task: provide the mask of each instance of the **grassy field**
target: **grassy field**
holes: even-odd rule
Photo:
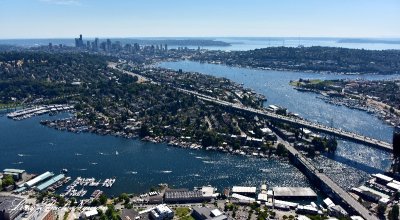
[[[191,211],[188,207],[180,207],[175,209],[175,217],[176,219],[185,220],[194,220],[194,218],[190,215]]]

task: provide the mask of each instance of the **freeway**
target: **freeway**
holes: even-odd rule
[[[284,144],[289,153],[296,158],[298,162],[302,163],[306,168],[308,172],[310,172],[322,182],[337,196],[341,198],[341,200],[347,204],[362,217],[367,220],[375,220],[379,219],[375,216],[367,209],[362,205],[353,197],[339,186],[331,179],[325,174],[321,172],[299,152],[289,143],[285,141],[279,137],[277,142]]]
[[[205,101],[211,102],[220,105],[233,108],[234,109],[248,112],[263,116],[268,118],[281,121],[287,123],[298,125],[302,127],[308,128],[316,131],[323,132],[337,136],[346,139],[370,146],[383,150],[390,152],[394,151],[390,143],[379,140],[358,134],[356,133],[343,130],[344,129],[335,128],[312,122],[303,119],[292,117],[285,116],[281,115],[268,111],[264,109],[257,109],[245,106],[241,104],[233,103],[217,99],[197,92],[179,88],[177,88],[178,90],[188,94],[192,94]]]

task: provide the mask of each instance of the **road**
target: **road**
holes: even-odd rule
[[[394,151],[390,143],[379,140],[365,136],[352,132],[346,131],[342,129],[330,127],[320,124],[297,118],[280,115],[275,113],[264,110],[252,108],[239,104],[229,102],[225,101],[189,90],[177,88],[179,90],[185,93],[194,95],[201,99],[205,101],[212,102],[216,104],[228,107],[235,108],[233,109],[249,112],[266,117],[272,119],[281,121],[287,123],[298,125],[302,127],[308,128],[316,131],[323,132],[337,136],[346,139],[360,143],[390,152]]]
[[[300,162],[321,181],[327,185],[331,191],[339,197],[355,211],[366,220],[377,220],[379,219],[375,216],[367,209],[348,193],[344,190],[325,174],[320,172],[316,167],[312,164],[299,152],[289,143],[283,140],[282,138],[278,137],[278,142],[284,144],[284,145],[291,155],[297,158],[299,162]]]

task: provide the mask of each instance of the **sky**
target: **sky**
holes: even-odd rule
[[[87,37],[231,37],[235,36],[242,37],[329,37],[400,38],[400,0],[0,0],[0,39],[29,38],[71,38],[81,34]]]

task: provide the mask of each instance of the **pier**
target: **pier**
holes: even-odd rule
[[[194,95],[198,98],[202,100],[237,110],[265,117],[274,120],[290,124],[320,132],[330,134],[345,139],[372,147],[389,152],[393,152],[392,144],[379,140],[365,136],[352,132],[346,131],[341,129],[335,128],[312,122],[303,119],[291,117],[286,116],[277,114],[263,109],[257,109],[245,106],[240,104],[234,103],[229,102],[217,99],[197,92],[184,89],[176,88],[180,91],[189,94]]]

